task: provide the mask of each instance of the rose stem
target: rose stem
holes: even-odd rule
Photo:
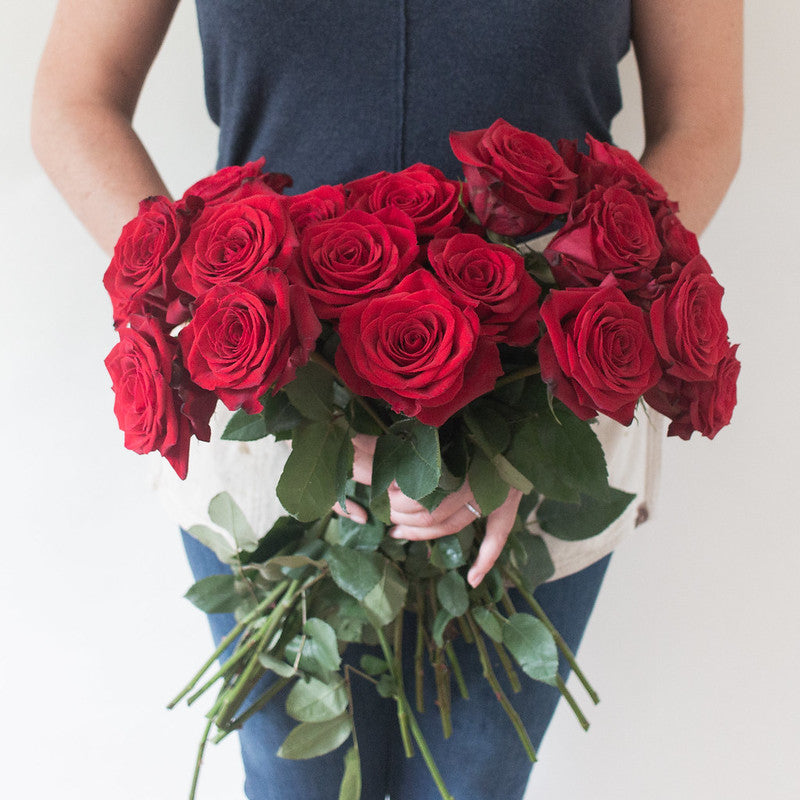
[[[514,693],[521,691],[521,683],[505,648],[502,644],[491,640],[494,648],[504,668],[511,687]]]
[[[469,628],[462,615],[456,618],[461,632],[467,644],[473,644],[473,639],[472,634]]]
[[[345,687],[348,699],[349,714],[351,721],[353,743],[353,747],[360,764],[360,754],[354,718],[354,708],[349,674],[351,669],[363,677],[367,677],[375,683],[374,679],[347,665],[344,666],[344,679]]]
[[[389,433],[389,428],[386,426],[377,413],[367,401],[357,394],[353,393],[353,397],[362,407],[376,423],[384,433]],[[338,372],[332,364],[316,352],[312,352],[308,359],[312,361],[328,371],[341,383],[343,382]]]
[[[504,587],[503,591],[502,602],[507,614],[511,616],[517,612],[510,597],[507,590]]]
[[[234,627],[221,641],[216,649],[182,691],[167,705],[167,709],[172,709],[185,695],[189,693],[200,679],[224,650],[234,641],[245,627],[268,608],[274,600],[286,587],[288,581],[282,581],[252,611],[239,622]]]
[[[258,641],[255,652],[237,681],[219,712],[216,721],[217,727],[224,728],[260,677],[255,672],[260,669],[262,674],[266,671],[260,663],[258,656],[268,643],[270,638],[297,594],[297,588],[301,581],[297,577],[289,586],[283,596],[269,615],[262,629],[258,634]]]
[[[393,666],[401,682],[402,680],[402,646],[403,624],[403,616],[404,612],[401,609],[394,621],[393,640],[394,661]],[[398,715],[398,718],[401,730],[401,736],[404,743],[407,757],[413,754],[413,748],[410,740],[407,717]]]
[[[448,641],[445,645],[445,650],[451,665],[453,673],[461,695],[463,699],[469,699],[469,694],[458,659],[451,641]]]
[[[540,605],[531,593],[526,590],[518,576],[510,570],[509,575],[519,591],[536,615],[545,625],[569,664],[571,668],[595,704],[599,704],[599,697],[578,665],[571,650],[555,627],[549,619]]]
[[[435,763],[432,755],[406,697],[403,686],[402,677],[402,669],[397,675],[397,666],[390,647],[385,635],[380,627],[374,627],[386,661],[390,664],[396,687],[396,699],[398,706],[398,714],[401,707],[407,716],[411,731],[432,777],[444,800],[454,800],[453,796],[448,792],[441,775]]]
[[[278,679],[263,693],[255,700],[247,710],[232,720],[225,730],[222,731],[212,740],[214,744],[221,742],[228,734],[242,727],[245,722],[262,708],[290,682],[293,680],[294,676],[290,676]]]
[[[556,677],[556,685],[558,689],[571,708],[576,717],[584,730],[589,730],[589,723],[572,695],[569,691],[561,676],[557,674]]]
[[[219,670],[210,678],[197,690],[187,698],[187,705],[191,705],[218,680],[226,675],[238,662],[242,660],[256,644],[256,639],[251,637],[246,643],[241,643],[231,657],[223,663]]]
[[[417,583],[417,623],[415,653],[414,657],[415,667],[415,690],[416,708],[419,713],[424,713],[424,677],[423,654],[424,645],[423,616],[424,611],[421,606],[424,597],[419,585]]]
[[[537,364],[516,371],[503,376],[497,380],[493,389],[497,389],[514,382],[525,378],[529,376],[539,374],[540,370],[540,366]]]
[[[189,796],[189,800],[194,800],[198,783],[200,770],[205,749],[207,743],[213,720],[209,720],[205,727],[204,732],[199,745]]]
[[[473,634],[483,669],[483,674],[490,684],[498,700],[514,726],[531,762],[536,762],[536,754],[527,732],[518,714],[503,691],[492,668],[487,651],[479,630],[469,610],[466,616]]]
[[[452,726],[450,710],[450,703],[451,695],[449,675],[449,671],[444,660],[444,651],[437,647],[434,656],[433,663],[437,693],[437,704],[439,708],[442,730],[444,739],[448,739],[452,734]]]

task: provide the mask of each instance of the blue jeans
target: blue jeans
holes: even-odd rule
[[[469,691],[469,700],[462,699],[453,681],[452,702],[453,733],[449,740],[443,740],[431,672],[426,675],[425,713],[416,716],[449,791],[458,800],[522,800],[532,766],[511,724],[482,673],[475,647],[458,638],[454,644]],[[351,740],[332,753],[306,761],[291,761],[276,757],[277,750],[296,722],[285,714],[281,695],[249,720],[239,733],[245,773],[245,793],[249,800],[284,800],[293,796],[309,800],[336,800],[343,769],[343,756]],[[382,698],[368,681],[353,676],[351,683],[362,770],[362,800],[384,800],[387,794],[394,800],[436,800],[441,797],[419,752],[407,760],[400,738],[394,700]],[[610,560],[609,556],[578,573],[538,587],[536,597],[573,651],[578,647]],[[538,747],[561,696],[556,689],[520,676],[524,688],[515,695],[508,686],[502,666],[494,662],[495,670],[513,705],[522,718],[534,747]],[[228,570],[208,548],[183,532],[184,545],[196,579]],[[232,614],[211,614],[208,620],[217,643],[233,626]],[[415,623],[410,616],[404,628],[403,653],[408,656],[414,652]],[[363,652],[377,653],[373,647],[349,645],[343,659],[357,667]],[[413,697],[413,657],[404,657],[405,684]],[[525,601],[511,593],[517,608],[525,611]],[[255,691],[260,694],[272,679],[268,675]],[[560,668],[565,679],[568,671],[563,659]]]

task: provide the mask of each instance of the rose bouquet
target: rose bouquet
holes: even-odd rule
[[[432,668],[444,735],[449,735],[451,680],[465,693],[452,641],[458,634],[475,645],[485,674],[532,760],[534,748],[491,664],[489,647],[501,661],[511,690],[519,689],[518,671],[559,688],[583,725],[587,722],[557,671],[560,649],[595,702],[596,695],[532,593],[554,573],[546,545],[525,527],[530,520],[555,537],[575,541],[596,536],[623,512],[634,496],[609,486],[603,451],[590,422],[600,413],[628,426],[643,401],[670,419],[669,434],[688,439],[694,430],[711,438],[731,419],[739,366],[721,309],[722,289],[662,187],[626,152],[587,136],[586,149],[564,140],[557,147],[500,119],[486,130],[450,134],[465,180],[455,182],[425,163],[287,197],[288,176],[263,172],[264,161],[226,168],[192,186],[178,202],[149,197],[123,231],[105,277],[120,339],[107,358],[126,446],[138,452],[158,451],[185,478],[191,438],[210,439],[209,419],[218,400],[234,413],[222,438],[291,440],[291,451],[276,491],[287,513],[268,531],[254,531],[230,495],[213,497],[208,512],[216,528],[198,525],[189,530],[232,568],[231,574],[200,580],[186,595],[205,612],[234,612],[238,623],[171,705],[217,687],[202,745],[216,726],[218,741],[280,693],[297,725],[279,751],[286,758],[306,758],[334,750],[352,736],[340,797],[358,798],[361,777],[349,685],[356,673],[396,700],[406,751],[420,750],[443,797],[450,797],[416,723],[428,661]],[[461,532],[422,543],[391,537],[388,491],[395,487],[430,510],[467,481],[480,509],[468,508]],[[510,491],[522,495],[517,520],[496,563],[476,586],[464,579],[485,534],[484,518],[507,502]],[[404,622],[417,625],[415,704],[408,699],[398,649]],[[354,436],[376,436],[370,486],[353,482]],[[376,644],[376,653],[355,666],[341,661],[348,642]],[[332,514],[350,498],[369,510],[365,525]],[[512,585],[527,607],[518,611],[506,588]],[[266,672],[273,678],[260,694],[252,692]]]

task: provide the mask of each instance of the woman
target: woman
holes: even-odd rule
[[[445,149],[448,130],[484,128],[498,116],[550,138],[605,138],[619,102],[616,63],[633,40],[641,75],[647,140],[641,163],[680,201],[683,224],[699,233],[706,227],[736,171],[741,133],[741,3],[737,0],[636,0],[470,3],[456,1],[316,4],[246,0],[198,0],[209,110],[221,129],[219,166],[266,156],[268,169],[292,173],[299,191],[425,160],[457,177],[457,167]],[[33,140],[37,155],[89,231],[108,253],[142,197],[169,193],[130,123],[144,79],[163,39],[178,0],[120,0],[114,4],[85,0],[61,0],[41,63],[34,101]],[[475,667],[474,696],[462,711],[454,709],[455,739],[435,753],[451,792],[464,798],[522,797],[530,766],[506,735],[506,724],[494,718]],[[273,753],[285,734],[286,720],[275,714],[256,719],[242,734],[248,796],[254,800],[297,794],[309,798],[335,796],[341,762],[339,755],[299,764],[274,760]],[[365,798],[437,796],[419,758],[406,762],[399,753],[391,710],[368,687],[353,699],[360,729],[369,726],[371,747],[363,747]],[[559,575],[567,576],[543,587],[539,597],[571,644],[577,646],[608,561],[582,549],[562,561]],[[452,534],[471,521],[475,501],[466,483],[431,514],[393,488],[390,495],[395,533],[409,540]],[[512,490],[505,504],[487,518],[487,534],[467,579],[476,586],[494,563],[513,521],[519,498]],[[557,693],[536,686],[515,701],[537,744],[555,707]],[[187,548],[197,576],[219,569],[209,552],[188,541]],[[358,437],[355,478],[367,481],[371,472],[371,441]],[[433,715],[427,714],[428,742],[438,741]],[[277,456],[256,453],[268,474]],[[204,471],[213,472],[221,451],[211,451]],[[243,459],[237,457],[228,478],[240,489],[235,474]],[[360,508],[347,508],[353,519],[364,515]],[[216,636],[221,635],[224,620],[216,619]],[[254,503],[272,503],[264,492]],[[198,491],[207,500],[214,491]]]

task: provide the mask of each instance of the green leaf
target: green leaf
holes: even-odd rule
[[[609,487],[607,496],[601,500],[581,493],[579,504],[562,503],[551,499],[545,499],[537,510],[537,519],[541,529],[560,539],[567,541],[577,541],[589,538],[598,534],[604,530],[624,512],[636,495]]]
[[[329,422],[313,422],[300,428],[293,439],[293,448],[277,485],[277,495],[286,510],[302,521],[307,522],[325,516],[337,499],[337,484],[336,465],[340,450],[347,436],[347,431]]]
[[[397,686],[395,681],[391,674],[384,674],[379,678],[376,689],[381,696],[385,698],[397,697]]]
[[[341,506],[345,508],[347,499],[346,490],[352,478],[354,458],[354,447],[347,431],[342,441],[337,456],[335,464],[335,488],[337,499]]]
[[[336,541],[330,543],[345,545],[354,549],[371,551],[376,550],[383,540],[385,533],[385,525],[381,522],[371,518],[364,524],[357,523],[345,517],[339,517],[335,530],[337,534]]]
[[[266,422],[262,413],[250,414],[242,409],[238,409],[228,422],[221,436],[222,440],[245,441],[253,441],[267,436],[269,432],[267,428]]]
[[[524,550],[526,557],[524,561],[517,560],[516,566],[528,592],[533,592],[535,588],[549,579],[556,572],[546,544],[541,536],[535,535],[527,531],[522,531],[517,538]]]
[[[492,457],[492,462],[501,478],[509,485],[519,490],[525,495],[530,494],[533,490],[534,486],[532,482],[515,467],[502,454],[498,454]]]
[[[506,420],[508,410],[504,407],[490,401],[485,400],[472,403],[464,409],[464,419],[471,434],[478,445],[489,458],[506,450],[511,438],[511,431]]]
[[[320,722],[302,722],[291,731],[279,749],[277,755],[282,758],[295,760],[312,758],[335,750],[347,739],[351,732],[351,722],[348,714],[344,713],[333,719]]]
[[[438,647],[443,647],[444,645],[443,636],[446,628],[449,623],[454,617],[446,608],[440,608],[437,613],[433,623],[432,630],[433,638]]]
[[[189,528],[187,532],[201,543],[210,548],[219,559],[223,562],[229,564],[233,563],[237,561],[237,551],[235,545],[221,532],[204,525],[194,525]]]
[[[272,527],[259,541],[258,545],[254,551],[241,554],[241,560],[243,564],[260,564],[267,561],[284,548],[302,538],[306,531],[306,526],[292,517],[285,515],[276,520]]]
[[[296,674],[292,666],[284,661],[278,659],[266,652],[261,652],[258,656],[259,663],[267,669],[272,671],[281,677],[290,677]]]
[[[453,617],[460,616],[466,612],[469,606],[469,600],[465,582],[462,576],[456,571],[449,571],[436,582],[436,593],[440,603]]]
[[[308,680],[297,680],[286,698],[286,713],[294,719],[301,722],[319,722],[332,719],[342,714],[347,707],[348,701],[343,679],[339,678],[330,683],[325,683],[311,676]]]
[[[239,550],[254,551],[258,544],[258,538],[238,505],[227,492],[221,492],[210,500],[208,510],[209,516],[213,522],[231,534]]]
[[[485,607],[480,606],[472,609],[472,614],[475,621],[484,632],[488,636],[496,642],[501,643],[503,639],[502,623]]]
[[[184,596],[195,606],[206,613],[233,613],[242,600],[242,596],[237,589],[237,578],[231,574],[219,574],[209,576],[200,580],[190,587]]]
[[[431,493],[437,488],[441,474],[441,458],[437,429],[414,420],[403,420],[391,426],[390,433],[378,437],[373,463],[372,487],[375,494],[383,494],[394,479],[405,494],[413,499],[420,499]]]
[[[384,559],[381,577],[377,584],[368,593],[361,602],[372,624],[378,626],[384,626],[392,622],[404,607],[408,585],[401,572],[396,569],[390,560]]]
[[[288,396],[283,390],[274,395],[266,394],[260,398],[263,408],[262,415],[267,433],[275,435],[283,434],[297,427],[303,420],[303,416],[291,403]]]
[[[376,676],[380,675],[389,670],[389,664],[383,659],[365,652],[360,659],[360,668],[369,675]]]
[[[355,747],[350,747],[344,757],[344,772],[340,788],[338,800],[360,800],[362,784],[360,760],[358,752]]]
[[[391,525],[390,515],[391,511],[388,493],[385,491],[381,493],[373,493],[369,506],[371,512],[376,519],[386,525]]]
[[[452,570],[464,565],[466,561],[459,536],[455,534],[443,537],[436,540],[431,549],[431,563],[443,570]]]
[[[337,545],[333,545],[329,548],[326,558],[334,581],[342,590],[359,600],[363,600],[382,578],[385,558],[377,553],[357,551],[350,548]]]
[[[510,488],[509,484],[505,482],[499,474],[496,467],[481,450],[477,450],[470,465],[468,474],[470,487],[484,517],[488,516],[491,512],[498,508],[507,498]]]
[[[329,421],[333,411],[333,387],[334,379],[332,374],[314,362],[310,361],[297,370],[295,378],[283,388],[293,406],[306,418],[315,421]]]
[[[304,625],[304,631],[307,636],[305,647],[309,649],[309,655],[326,668],[332,670],[338,670],[341,663],[341,658],[339,654],[336,634],[333,628],[326,622],[316,617],[310,617]]]
[[[555,642],[543,622],[528,614],[518,613],[511,616],[504,624],[502,634],[503,643],[519,664],[522,670],[532,678],[555,686],[558,664],[558,656]]]

